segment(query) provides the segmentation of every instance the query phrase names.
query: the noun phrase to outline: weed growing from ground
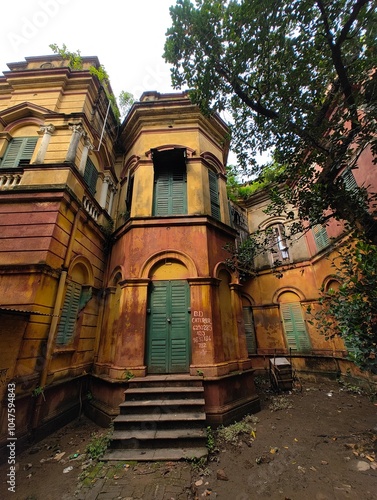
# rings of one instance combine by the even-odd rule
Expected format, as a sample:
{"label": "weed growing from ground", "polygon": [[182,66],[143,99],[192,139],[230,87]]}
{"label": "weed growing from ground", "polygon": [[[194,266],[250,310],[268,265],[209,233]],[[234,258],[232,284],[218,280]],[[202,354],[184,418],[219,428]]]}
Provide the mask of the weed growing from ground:
{"label": "weed growing from ground", "polygon": [[343,378],[338,378],[338,382],[341,387],[340,391],[341,390],[350,393],[359,395],[363,395],[369,398],[370,401],[374,402],[377,397],[376,388],[371,385],[367,386],[362,386],[354,384],[348,382]]}
{"label": "weed growing from ground", "polygon": [[87,446],[85,450],[87,457],[91,459],[96,460],[100,459],[104,454],[108,446],[112,432],[112,426],[106,433],[102,433],[98,432],[93,435],[91,440]]}
{"label": "weed growing from ground", "polygon": [[208,452],[209,454],[213,453],[216,449],[216,442],[215,435],[213,430],[209,425],[207,428],[207,446]]}
{"label": "weed growing from ground", "polygon": [[293,408],[293,406],[291,402],[286,396],[280,395],[279,396],[273,397],[271,402],[268,408],[272,411],[276,411],[289,409]]}
{"label": "weed growing from ground", "polygon": [[200,458],[192,458],[188,460],[190,462],[193,472],[201,476],[209,476],[211,472],[207,466],[208,461],[207,457],[202,457]]}
{"label": "weed growing from ground", "polygon": [[217,440],[220,444],[225,443],[236,445],[238,444],[241,435],[246,434],[251,438],[249,439],[254,439],[256,431],[255,425],[258,421],[257,417],[253,415],[247,415],[240,421],[230,425],[226,426],[222,426],[217,429],[216,436]]}

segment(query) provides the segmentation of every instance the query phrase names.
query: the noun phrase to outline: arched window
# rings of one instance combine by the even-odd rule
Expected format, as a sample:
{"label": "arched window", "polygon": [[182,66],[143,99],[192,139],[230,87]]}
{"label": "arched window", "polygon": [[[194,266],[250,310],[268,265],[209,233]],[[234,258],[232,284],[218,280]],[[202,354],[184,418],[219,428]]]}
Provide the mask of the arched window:
{"label": "arched window", "polygon": [[287,344],[288,348],[298,352],[302,352],[309,351],[311,348],[309,337],[306,328],[306,326],[299,297],[294,292],[284,292],[279,298],[281,316]]}
{"label": "arched window", "polygon": [[73,341],[80,312],[84,309],[87,304],[92,297],[92,288],[88,283],[89,280],[88,275],[89,275],[88,270],[82,263],[78,263],[71,269],[71,277],[66,284],[65,297],[61,311],[60,319],[57,330],[56,343],[58,346],[62,346],[70,344]]}
{"label": "arched window", "polygon": [[267,236],[268,248],[271,254],[272,259],[273,263],[283,263],[289,260],[289,255],[287,242],[285,234],[284,226],[282,223],[278,223],[269,226],[266,230]]}
{"label": "arched window", "polygon": [[157,216],[178,215],[182,215],[187,213],[187,187],[186,160],[186,151],[182,148],[176,148],[171,150],[161,151],[153,150],[152,153],[154,169],[154,192],[153,215]]}

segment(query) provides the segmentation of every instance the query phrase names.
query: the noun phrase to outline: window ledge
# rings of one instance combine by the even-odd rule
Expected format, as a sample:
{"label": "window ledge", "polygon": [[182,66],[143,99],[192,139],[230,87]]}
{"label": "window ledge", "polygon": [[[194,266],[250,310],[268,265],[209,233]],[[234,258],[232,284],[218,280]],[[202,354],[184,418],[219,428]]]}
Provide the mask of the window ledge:
{"label": "window ledge", "polygon": [[60,347],[55,347],[54,352],[53,354],[56,355],[68,353],[72,353],[75,352],[76,349],[73,347],[68,347],[62,346]]}

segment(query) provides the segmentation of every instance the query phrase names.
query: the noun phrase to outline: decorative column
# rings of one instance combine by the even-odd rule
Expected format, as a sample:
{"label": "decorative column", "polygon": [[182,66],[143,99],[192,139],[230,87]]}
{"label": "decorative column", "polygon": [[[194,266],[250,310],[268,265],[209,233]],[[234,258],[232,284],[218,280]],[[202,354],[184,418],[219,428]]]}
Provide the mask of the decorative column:
{"label": "decorative column", "polygon": [[117,190],[114,183],[111,183],[110,188],[110,198],[109,202],[108,211],[107,209],[109,215],[111,215],[114,198],[115,194],[116,194]]}
{"label": "decorative column", "polygon": [[39,150],[37,154],[36,158],[34,162],[36,164],[43,163],[45,158],[45,156],[51,137],[55,130],[55,129],[54,125],[50,124],[48,125],[44,125],[40,127],[40,134],[43,135]]}
{"label": "decorative column", "polygon": [[105,176],[103,179],[102,187],[101,192],[99,204],[100,204],[101,208],[105,209],[106,208],[107,196],[110,183],[111,185],[111,180],[110,176]]}
{"label": "decorative column", "polygon": [[[99,204],[100,204],[101,208],[106,209],[109,215],[111,215],[112,207],[114,199],[114,197],[117,191],[116,187],[111,176],[108,175],[103,178],[103,180],[101,192]],[[108,193],[109,189],[110,191],[109,203],[107,204]]]}
{"label": "decorative column", "polygon": [[69,124],[69,129],[73,131],[71,138],[67,154],[65,159],[65,163],[66,162],[74,163],[76,157],[77,149],[80,139],[84,134],[84,132],[83,128],[81,124],[71,124],[70,126]]}
{"label": "decorative column", "polygon": [[79,170],[82,175],[84,174],[88,156],[89,152],[90,151],[94,149],[94,147],[88,138],[89,137],[85,137],[84,141],[84,145],[80,162],[79,169]]}

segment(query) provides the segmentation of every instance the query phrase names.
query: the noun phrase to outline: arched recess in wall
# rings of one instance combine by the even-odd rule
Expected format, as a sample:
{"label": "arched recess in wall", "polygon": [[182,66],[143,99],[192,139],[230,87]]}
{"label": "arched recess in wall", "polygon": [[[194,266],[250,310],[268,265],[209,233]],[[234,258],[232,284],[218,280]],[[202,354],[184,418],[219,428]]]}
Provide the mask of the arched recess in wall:
{"label": "arched recess in wall", "polygon": [[282,289],[275,293],[278,302],[286,340],[287,346],[292,351],[305,353],[311,349],[311,345],[304,318],[301,302],[304,298],[303,294],[296,289]]}
{"label": "arched recess in wall", "polygon": [[39,126],[43,124],[45,120],[46,113],[50,113],[51,111],[47,109],[34,104],[25,102],[0,111],[0,117],[1,121],[5,128],[5,131],[9,131],[16,125],[24,123],[24,122],[33,123]]}
{"label": "arched recess in wall", "polygon": [[232,276],[224,266],[219,266],[216,278],[217,277],[219,281],[218,294],[219,292],[219,304],[220,310],[221,330],[222,334],[224,355],[225,361],[237,358],[237,347],[234,333],[235,331],[235,320],[232,305],[232,299],[230,286],[232,282]]}
{"label": "arched recess in wall", "polygon": [[0,168],[13,168],[24,167],[30,164],[35,157],[38,141],[41,134],[38,133],[43,122],[40,118],[32,116],[25,116],[14,121],[8,124],[3,132],[0,132]]}
{"label": "arched recess in wall", "polygon": [[120,178],[121,182],[124,178],[124,177],[128,176],[130,172],[132,172],[140,159],[140,157],[136,155],[131,155],[127,160],[124,165],[120,175]]}
{"label": "arched recess in wall", "polygon": [[[180,279],[193,278],[198,276],[196,265],[190,257],[184,253],[172,250],[165,250],[167,251],[158,252],[147,259],[141,267],[140,278],[159,279],[162,278],[153,278],[154,275],[161,276],[164,271],[162,267],[166,266],[174,270],[175,268],[179,276],[173,279]],[[173,273],[164,268],[169,276]]]}
{"label": "arched recess in wall", "polygon": [[272,302],[275,304],[292,301],[292,302],[303,301],[307,299],[301,290],[295,287],[283,287],[277,290],[276,290],[272,298]]}
{"label": "arched recess in wall", "polygon": [[122,268],[119,266],[117,266],[112,272],[108,281],[108,285],[109,287],[113,287],[118,285],[121,280],[122,282],[123,277]]}
{"label": "arched recess in wall", "polygon": [[68,277],[73,280],[81,283],[88,286],[93,286],[94,282],[94,275],[92,266],[90,262],[86,257],[82,256],[76,256],[71,262],[68,271]]}
{"label": "arched recess in wall", "polygon": [[120,206],[119,207],[119,211],[124,214],[125,221],[130,217],[133,197],[134,180],[135,174],[135,170],[138,164],[140,157],[136,155],[132,155],[126,162],[122,170],[120,177],[120,182],[122,193],[119,199]]}
{"label": "arched recess in wall", "polygon": [[257,343],[256,338],[254,321],[252,307],[253,302],[250,296],[245,295],[241,295],[242,303],[242,307],[244,324],[246,337],[247,349],[249,355],[256,354],[257,350]]}
{"label": "arched recess in wall", "polygon": [[92,267],[88,259],[82,256],[77,256],[71,263],[69,267],[65,288],[65,294],[60,316],[60,319],[57,330],[56,344],[59,346],[65,346],[70,345],[78,341],[80,331],[86,306],[92,297],[92,289],[94,282],[94,276]]}
{"label": "arched recess in wall", "polygon": [[187,146],[179,144],[165,144],[156,147],[145,152],[145,154],[148,158],[152,158],[153,152],[158,152],[158,153],[166,151],[175,150],[173,149],[185,150],[186,157],[189,158],[193,157],[196,153],[195,150]]}
{"label": "arched recess in wall", "polygon": [[325,292],[329,292],[331,289],[335,291],[339,290],[340,284],[340,283],[336,277],[331,275],[329,276],[327,276],[323,281],[322,287]]}
{"label": "arched recess in wall", "polygon": [[286,222],[286,218],[279,216],[273,216],[275,217],[270,217],[261,222],[258,226],[258,229],[262,231],[265,231],[267,228],[276,224],[283,224]]}
{"label": "arched recess in wall", "polygon": [[36,117],[24,117],[26,118],[19,119],[11,123],[3,130],[15,137],[22,135],[25,135],[25,130],[33,132],[33,135],[38,135],[39,128],[43,125],[44,121]]}
{"label": "arched recess in wall", "polygon": [[200,157],[204,159],[207,164],[207,166],[209,165],[216,172],[221,174],[226,175],[226,173],[225,168],[222,162],[212,153],[208,151],[204,151],[206,152],[201,153]]}
{"label": "arched recess in wall", "polygon": [[[334,275],[328,275],[323,281],[322,287],[325,293],[329,293],[330,291],[337,292],[341,284]],[[348,350],[342,338],[338,336],[334,336],[327,341],[331,344],[331,349],[338,351],[352,350],[352,347]]]}
{"label": "arched recess in wall", "polygon": [[219,262],[214,266],[213,275],[214,277],[218,278],[221,271],[224,271],[229,274],[230,278],[230,283],[238,283],[238,276],[236,272],[232,272],[228,266],[223,262]]}

